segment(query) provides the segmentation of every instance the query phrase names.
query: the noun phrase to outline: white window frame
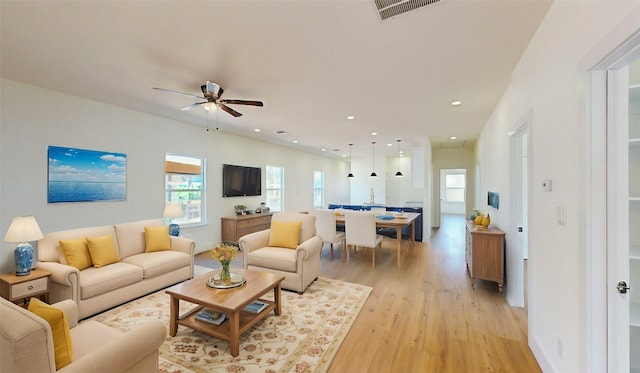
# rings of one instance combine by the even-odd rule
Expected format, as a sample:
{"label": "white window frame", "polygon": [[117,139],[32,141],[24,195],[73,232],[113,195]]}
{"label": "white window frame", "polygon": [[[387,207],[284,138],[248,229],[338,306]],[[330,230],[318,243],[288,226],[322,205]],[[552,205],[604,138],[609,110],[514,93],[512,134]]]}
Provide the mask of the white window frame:
{"label": "white window frame", "polygon": [[[165,158],[165,205],[171,203],[180,203],[185,214],[183,218],[168,218],[166,223],[175,223],[180,225],[180,227],[189,227],[202,226],[207,224],[206,219],[206,158],[189,155],[185,155],[170,153],[166,153]],[[166,161],[191,165],[198,167],[197,163],[199,162],[200,174],[195,178],[200,180],[200,187],[188,187],[196,184],[189,184],[189,176],[197,175],[186,172],[167,172],[166,165]],[[176,198],[176,193],[200,193],[200,200],[186,198],[188,199]],[[170,182],[170,178],[176,179],[175,183]]]}
{"label": "white window frame", "polygon": [[[285,182],[284,171],[285,173],[284,167],[272,165],[266,165],[265,190],[265,194],[266,204],[269,208],[271,212],[282,212],[284,209],[284,180]],[[280,179],[278,184],[271,183],[271,179],[270,174],[275,170],[279,171],[280,175]],[[270,196],[273,192],[279,194],[279,204],[275,203]]]}
{"label": "white window frame", "polygon": [[[314,208],[323,208],[324,206],[325,174],[324,171],[318,171],[314,170],[313,181],[313,202]],[[316,196],[319,196],[320,201],[317,204]],[[317,184],[319,182],[319,187]],[[319,176],[319,180],[318,179]]]}

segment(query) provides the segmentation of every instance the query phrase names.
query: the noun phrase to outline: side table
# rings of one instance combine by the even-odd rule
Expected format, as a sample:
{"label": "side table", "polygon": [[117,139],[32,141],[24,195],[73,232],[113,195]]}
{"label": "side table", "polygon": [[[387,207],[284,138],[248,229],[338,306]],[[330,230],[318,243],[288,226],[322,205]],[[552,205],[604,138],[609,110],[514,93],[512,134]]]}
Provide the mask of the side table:
{"label": "side table", "polygon": [[50,278],[51,273],[37,268],[32,270],[30,275],[18,276],[14,273],[0,274],[0,296],[14,303],[23,307],[27,307],[31,297],[37,297],[44,302],[49,303]]}

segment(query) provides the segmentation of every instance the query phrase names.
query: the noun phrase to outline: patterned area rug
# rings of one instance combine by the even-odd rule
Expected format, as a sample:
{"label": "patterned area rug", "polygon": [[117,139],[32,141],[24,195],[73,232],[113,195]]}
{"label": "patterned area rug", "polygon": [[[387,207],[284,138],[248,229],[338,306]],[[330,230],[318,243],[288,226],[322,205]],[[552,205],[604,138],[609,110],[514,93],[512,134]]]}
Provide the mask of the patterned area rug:
{"label": "patterned area rug", "polygon": [[[281,316],[271,314],[240,336],[240,354],[235,358],[231,356],[228,343],[179,325],[177,336],[167,338],[160,350],[160,373],[242,372],[326,372],[337,351],[371,292],[370,287],[319,277],[307,289],[303,295],[287,291],[282,291],[283,303]],[[168,331],[169,315],[169,296],[162,290],[90,318],[122,331],[128,331],[150,319],[164,320]],[[181,301],[181,315],[196,305]],[[273,292],[264,298],[272,300]]]}

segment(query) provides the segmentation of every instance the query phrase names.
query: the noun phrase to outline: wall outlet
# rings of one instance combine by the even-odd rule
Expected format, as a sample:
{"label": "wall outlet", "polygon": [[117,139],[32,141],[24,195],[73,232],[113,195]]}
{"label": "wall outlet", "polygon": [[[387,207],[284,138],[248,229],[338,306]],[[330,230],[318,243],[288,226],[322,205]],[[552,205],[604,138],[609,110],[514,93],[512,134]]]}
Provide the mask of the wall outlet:
{"label": "wall outlet", "polygon": [[562,360],[563,356],[563,344],[561,339],[559,337],[557,340],[557,354]]}

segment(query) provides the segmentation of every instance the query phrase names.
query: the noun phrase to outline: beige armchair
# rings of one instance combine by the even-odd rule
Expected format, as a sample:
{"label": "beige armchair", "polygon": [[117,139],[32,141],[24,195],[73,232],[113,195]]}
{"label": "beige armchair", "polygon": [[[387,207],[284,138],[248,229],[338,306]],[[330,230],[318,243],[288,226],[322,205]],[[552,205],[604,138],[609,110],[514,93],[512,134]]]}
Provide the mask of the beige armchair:
{"label": "beige armchair", "polygon": [[[65,300],[52,305],[64,312],[69,325],[73,351],[73,358],[71,363],[59,369],[58,373],[86,372],[97,373],[126,372],[158,372],[158,349],[166,338],[166,327],[162,322],[155,320],[149,321],[126,334],[95,321],[87,321],[77,324],[77,306],[72,300]],[[27,310],[0,297],[1,332],[0,349],[0,372],[31,373],[56,372],[52,331],[48,322]]]}
{"label": "beige armchair", "polygon": [[307,214],[291,213],[275,213],[271,219],[272,228],[280,223],[302,222],[301,229],[297,239],[297,245],[292,245],[293,249],[280,246],[269,246],[272,229],[263,230],[240,237],[239,246],[243,252],[245,269],[277,273],[286,276],[281,288],[292,290],[301,293],[319,276],[320,264],[320,253],[323,243],[321,238],[316,235],[315,216]]}

